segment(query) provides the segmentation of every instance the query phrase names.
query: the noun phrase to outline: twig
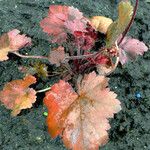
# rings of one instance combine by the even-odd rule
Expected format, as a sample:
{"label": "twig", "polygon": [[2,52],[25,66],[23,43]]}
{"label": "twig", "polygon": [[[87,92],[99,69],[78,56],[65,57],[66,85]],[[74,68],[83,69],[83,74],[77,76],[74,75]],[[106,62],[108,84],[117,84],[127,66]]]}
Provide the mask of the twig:
{"label": "twig", "polygon": [[128,25],[125,30],[122,34],[122,37],[118,43],[118,47],[120,45],[127,33],[130,29],[131,25],[132,25],[135,18],[138,6],[139,0],[136,0],[136,2],[133,13],[132,17]]}
{"label": "twig", "polygon": [[65,57],[64,61],[65,60],[67,59],[70,60],[74,60],[87,58],[91,57],[97,54],[97,52],[94,53],[86,55],[75,56],[71,56]]}
{"label": "twig", "polygon": [[51,89],[51,87],[46,88],[41,90],[39,90],[35,92],[40,93],[47,91]]}
{"label": "twig", "polygon": [[42,59],[48,60],[48,57],[42,56],[36,56],[32,55],[28,56],[29,55],[23,55],[17,52],[10,52],[22,58],[29,58]]}

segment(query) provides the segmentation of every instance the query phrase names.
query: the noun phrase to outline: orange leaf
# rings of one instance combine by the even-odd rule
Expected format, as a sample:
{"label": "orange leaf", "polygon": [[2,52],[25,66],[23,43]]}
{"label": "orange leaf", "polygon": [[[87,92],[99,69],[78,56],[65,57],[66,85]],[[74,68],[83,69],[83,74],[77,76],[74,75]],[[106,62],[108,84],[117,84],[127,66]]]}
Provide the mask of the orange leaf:
{"label": "orange leaf", "polygon": [[14,80],[10,82],[5,85],[2,91],[0,91],[0,100],[6,107],[7,108],[12,110],[12,116],[17,116],[15,115],[19,114],[22,109],[31,108],[33,103],[36,101],[36,91],[33,89],[28,87],[32,84],[36,82],[36,78],[30,75],[28,75],[22,80]]}
{"label": "orange leaf", "polygon": [[70,85],[64,81],[61,80],[60,82],[53,85],[50,91],[46,93],[46,97],[44,98],[44,102],[48,109],[48,115],[47,120],[49,132],[53,138],[58,135],[62,136],[64,142],[67,148],[75,150],[98,150],[99,146],[104,145],[108,139],[108,135],[107,131],[110,127],[108,120],[108,118],[113,118],[114,114],[121,110],[120,102],[116,98],[117,95],[113,92],[111,92],[109,88],[105,88],[108,84],[108,79],[103,76],[97,76],[95,72],[92,72],[84,77],[82,81],[78,78],[78,94],[74,91]]}

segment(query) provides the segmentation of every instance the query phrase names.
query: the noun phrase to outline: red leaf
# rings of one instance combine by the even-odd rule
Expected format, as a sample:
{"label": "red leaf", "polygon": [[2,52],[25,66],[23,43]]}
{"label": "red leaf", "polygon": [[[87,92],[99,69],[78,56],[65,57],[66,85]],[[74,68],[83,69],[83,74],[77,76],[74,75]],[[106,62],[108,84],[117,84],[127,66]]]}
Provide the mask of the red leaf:
{"label": "red leaf", "polygon": [[148,47],[142,42],[136,39],[134,39],[130,37],[125,37],[123,41],[122,42],[119,47],[120,51],[119,55],[120,59],[120,61],[123,65],[124,64],[130,59],[129,55],[130,56],[133,58],[135,58],[137,54],[138,55],[143,55],[145,51],[146,52],[148,49]]}
{"label": "red leaf", "polygon": [[5,85],[2,91],[0,91],[0,100],[6,107],[7,108],[12,110],[12,116],[17,116],[15,115],[19,114],[22,109],[31,108],[33,103],[36,101],[36,93],[34,89],[28,87],[32,84],[36,82],[36,78],[30,75],[28,75],[22,80],[14,80],[10,82]]}
{"label": "red leaf", "polygon": [[103,76],[97,76],[95,72],[85,76],[83,80],[78,79],[78,93],[75,92],[69,84],[62,80],[58,83],[54,84],[49,92],[46,93],[46,97],[44,98],[44,102],[48,109],[49,114],[47,120],[49,131],[53,138],[58,135],[62,136],[64,142],[67,148],[75,150],[98,150],[99,146],[100,146],[106,143],[108,139],[108,135],[107,130],[110,129],[110,126],[107,119],[109,118],[113,118],[114,114],[121,110],[120,103],[116,98],[116,94],[110,91],[110,89],[105,87],[108,85],[108,80]]}

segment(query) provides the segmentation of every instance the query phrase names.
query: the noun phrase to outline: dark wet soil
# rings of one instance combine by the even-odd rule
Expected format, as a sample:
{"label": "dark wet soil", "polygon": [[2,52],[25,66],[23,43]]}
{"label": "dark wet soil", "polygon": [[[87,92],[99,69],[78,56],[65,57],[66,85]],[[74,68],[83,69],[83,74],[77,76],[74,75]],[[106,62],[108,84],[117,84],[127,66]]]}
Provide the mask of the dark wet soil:
{"label": "dark wet soil", "polygon": [[[118,95],[118,99],[121,101],[123,109],[110,121],[112,127],[109,132],[110,140],[101,150],[150,150],[150,51],[139,57],[134,62],[130,62],[123,67],[119,66],[115,72],[109,77],[111,78],[110,83],[111,89],[115,91]],[[0,34],[4,33],[16,28],[25,33],[33,39],[33,44],[31,48],[27,48],[22,51],[25,53],[39,55],[47,55],[50,47],[46,35],[44,34],[39,26],[39,21],[46,15],[50,4],[56,4],[69,5],[79,8],[86,16],[103,15],[115,19],[116,15],[116,7],[112,0],[39,0],[0,0]],[[38,103],[31,109],[22,111],[22,112],[19,116],[12,118],[10,115],[10,111],[5,109],[3,105],[0,105],[0,149],[3,150],[66,150],[59,138],[52,140],[48,134],[43,113],[46,109],[42,104],[42,96],[38,99]],[[143,41],[148,45],[150,45],[150,1],[146,0],[140,0],[140,3],[137,15],[129,34],[130,35]],[[18,69],[18,65],[27,65],[34,60],[20,59],[16,56],[10,55],[11,59],[0,63],[0,86],[1,90],[5,83],[15,79],[23,78],[23,76]],[[53,83],[57,78],[51,79],[43,79],[36,87],[37,89],[41,89]],[[140,92],[142,98],[138,99],[135,96],[135,92]]]}

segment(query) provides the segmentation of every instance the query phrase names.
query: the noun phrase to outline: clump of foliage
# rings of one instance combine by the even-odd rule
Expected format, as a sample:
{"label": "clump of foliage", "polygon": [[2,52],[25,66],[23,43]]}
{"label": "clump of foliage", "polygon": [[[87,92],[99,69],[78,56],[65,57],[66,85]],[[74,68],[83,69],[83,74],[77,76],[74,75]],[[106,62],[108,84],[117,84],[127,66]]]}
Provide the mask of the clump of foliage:
{"label": "clump of foliage", "polygon": [[[31,45],[31,39],[25,35],[21,35],[19,30],[15,29],[7,33],[3,34],[0,38],[0,61],[4,61],[9,60],[8,53],[14,54],[22,58],[30,58],[42,60],[47,60],[50,64],[50,66],[56,66],[56,71],[47,71],[48,66],[39,62],[30,65],[30,67],[20,66],[19,70],[25,73],[24,79],[14,80],[6,84],[0,92],[0,100],[7,108],[12,110],[12,116],[18,115],[22,109],[31,108],[33,103],[36,101],[36,94],[38,93],[47,91],[44,99],[44,103],[48,109],[47,123],[49,132],[52,138],[59,136],[61,136],[63,141],[67,148],[75,150],[97,150],[101,146],[107,143],[108,139],[108,134],[107,132],[110,128],[108,118],[113,118],[115,113],[119,112],[121,109],[120,103],[115,93],[108,88],[108,79],[106,76],[113,72],[117,66],[119,62],[123,65],[132,59],[135,59],[137,55],[141,55],[148,50],[147,46],[142,42],[126,35],[134,19],[138,3],[138,0],[137,0],[134,8],[129,1],[121,1],[118,6],[118,19],[113,22],[112,19],[101,16],[94,16],[90,18],[84,17],[82,12],[81,12],[76,8],[68,6],[52,5],[49,8],[48,16],[41,21],[40,25],[44,31],[49,35],[51,43],[55,43],[58,45],[50,51],[49,56],[33,56],[23,55],[18,51],[23,47]],[[56,75],[60,77],[60,81],[48,88],[37,91],[29,86],[37,83],[36,78],[51,78]]]}

